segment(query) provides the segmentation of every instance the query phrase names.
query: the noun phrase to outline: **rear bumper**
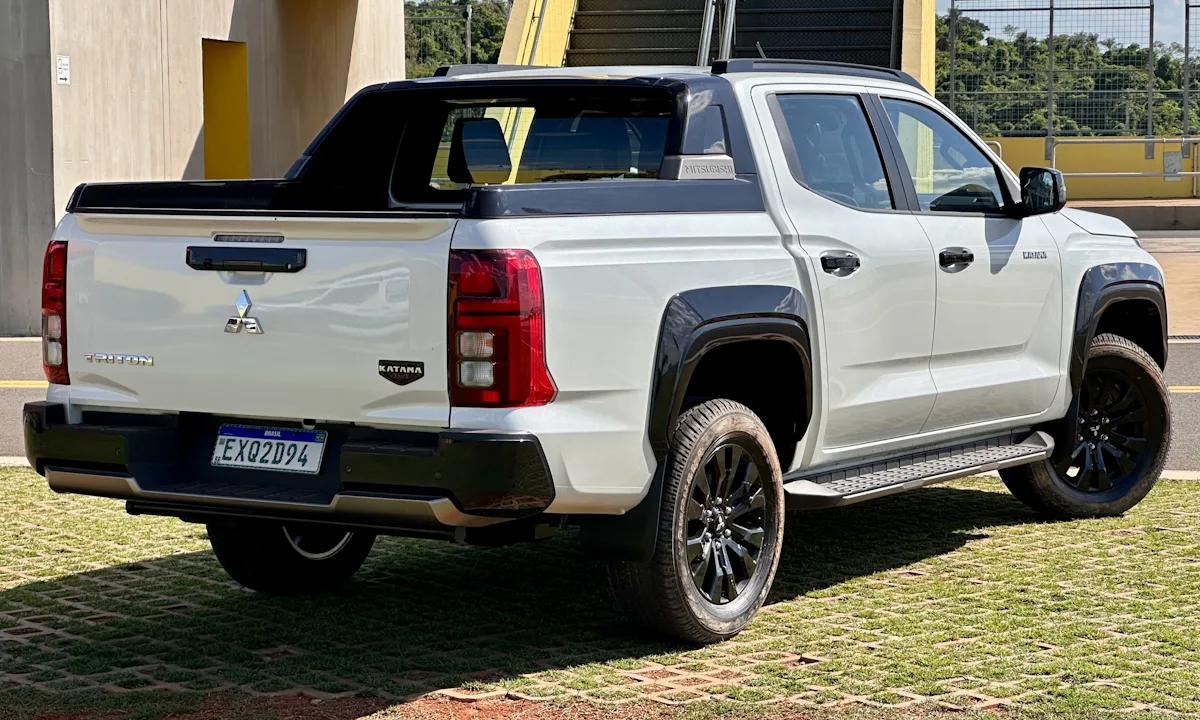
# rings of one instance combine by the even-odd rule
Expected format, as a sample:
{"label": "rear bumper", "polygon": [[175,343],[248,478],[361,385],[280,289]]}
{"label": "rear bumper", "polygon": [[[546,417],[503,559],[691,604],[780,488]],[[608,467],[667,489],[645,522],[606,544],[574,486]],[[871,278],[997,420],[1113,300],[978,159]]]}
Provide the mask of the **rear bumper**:
{"label": "rear bumper", "polygon": [[211,467],[210,459],[218,427],[225,422],[296,428],[293,424],[189,414],[166,416],[85,412],[81,424],[67,424],[62,404],[38,401],[25,406],[23,416],[26,457],[55,491],[125,499],[132,513],[160,514],[200,520],[212,517],[246,517],[335,523],[397,531],[438,531],[461,527],[476,527],[542,513],[554,499],[553,483],[538,438],[529,434],[464,431],[402,432],[340,425],[318,426],[329,432],[322,469],[318,476]]}

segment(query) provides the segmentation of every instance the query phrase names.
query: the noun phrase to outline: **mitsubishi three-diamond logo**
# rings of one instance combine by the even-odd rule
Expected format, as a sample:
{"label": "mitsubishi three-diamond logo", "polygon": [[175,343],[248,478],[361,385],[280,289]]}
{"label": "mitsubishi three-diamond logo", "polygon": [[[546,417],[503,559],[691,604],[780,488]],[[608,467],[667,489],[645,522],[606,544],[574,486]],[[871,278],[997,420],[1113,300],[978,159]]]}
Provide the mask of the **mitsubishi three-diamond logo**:
{"label": "mitsubishi three-diamond logo", "polygon": [[252,305],[247,292],[243,289],[235,303],[237,315],[228,319],[224,329],[228,333],[239,333],[244,328],[248,334],[262,334],[263,330],[258,318],[246,316]]}

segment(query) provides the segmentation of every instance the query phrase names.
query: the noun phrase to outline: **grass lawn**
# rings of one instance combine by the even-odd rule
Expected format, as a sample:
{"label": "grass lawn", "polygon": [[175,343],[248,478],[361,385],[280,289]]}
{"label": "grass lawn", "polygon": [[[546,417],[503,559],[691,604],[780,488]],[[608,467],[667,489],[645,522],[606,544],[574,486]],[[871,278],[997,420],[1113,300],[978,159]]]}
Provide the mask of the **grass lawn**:
{"label": "grass lawn", "polygon": [[[855,507],[793,515],[772,599],[751,628],[734,641],[701,650],[633,635],[613,612],[600,568],[581,554],[574,534],[535,544],[493,550],[383,537],[354,583],[337,596],[295,599],[266,598],[244,590],[227,578],[209,551],[203,527],[170,519],[129,517],[117,501],[55,495],[29,470],[0,469],[0,717],[37,717],[40,712],[127,711],[128,717],[153,718],[239,699],[275,717],[450,717],[469,705],[429,699],[384,709],[443,688],[491,699],[486,717],[683,717],[893,717],[965,709],[969,714],[1092,718],[1107,712],[1200,715],[1200,483],[1163,482],[1144,503],[1121,519],[1041,523],[992,479],[965,480]],[[235,716],[209,709],[202,717]]]}

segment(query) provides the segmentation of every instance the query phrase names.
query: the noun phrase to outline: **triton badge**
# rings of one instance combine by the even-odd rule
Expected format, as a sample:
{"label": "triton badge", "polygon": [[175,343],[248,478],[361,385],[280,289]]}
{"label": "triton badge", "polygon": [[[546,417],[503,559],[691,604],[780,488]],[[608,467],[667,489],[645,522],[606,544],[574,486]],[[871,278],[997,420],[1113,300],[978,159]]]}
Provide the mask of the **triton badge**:
{"label": "triton badge", "polygon": [[263,334],[263,329],[257,318],[246,316],[252,305],[247,292],[243,289],[235,303],[237,316],[228,318],[224,330],[228,333],[239,333],[244,328],[248,334]]}
{"label": "triton badge", "polygon": [[384,360],[380,360],[378,364],[378,373],[384,378],[398,385],[406,385],[422,378],[424,374],[424,362]]}
{"label": "triton badge", "polygon": [[148,356],[121,354],[89,353],[85,353],[84,357],[87,362],[92,363],[120,364],[140,366],[153,366],[154,361],[152,356]]}
{"label": "triton badge", "polygon": [[1047,251],[1023,251],[1023,259],[1047,259]]}

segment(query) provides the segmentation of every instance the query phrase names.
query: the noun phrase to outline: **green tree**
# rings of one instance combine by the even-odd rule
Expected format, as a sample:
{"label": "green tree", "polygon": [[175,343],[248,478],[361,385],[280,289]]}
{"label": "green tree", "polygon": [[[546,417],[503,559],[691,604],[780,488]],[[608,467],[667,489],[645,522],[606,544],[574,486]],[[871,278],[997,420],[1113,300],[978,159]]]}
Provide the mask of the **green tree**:
{"label": "green tree", "polygon": [[429,77],[438,66],[466,63],[466,53],[464,12],[469,5],[472,12],[471,32],[472,48],[472,63],[495,63],[499,55],[507,22],[507,7],[504,0],[456,0],[452,2],[420,2],[405,0],[405,47],[407,77],[412,78]]}
{"label": "green tree", "polygon": [[[952,83],[955,111],[983,135],[1013,136],[1045,134],[1047,125],[1047,93],[1050,47],[1048,40],[1009,24],[998,37],[985,24],[956,10],[937,18],[936,70],[937,93],[944,99],[950,99]],[[1145,133],[1149,96],[1148,80],[1150,49],[1135,43],[1125,44],[1089,31],[1054,36],[1055,100],[1053,123],[1056,135],[1139,134]],[[1154,87],[1153,117],[1155,134],[1176,134],[1182,132],[1183,49],[1177,44],[1167,46],[1157,42],[1154,49],[1153,81]],[[954,25],[954,72],[951,78],[950,51],[952,21]],[[1189,121],[1194,129],[1196,114],[1194,107]]]}

